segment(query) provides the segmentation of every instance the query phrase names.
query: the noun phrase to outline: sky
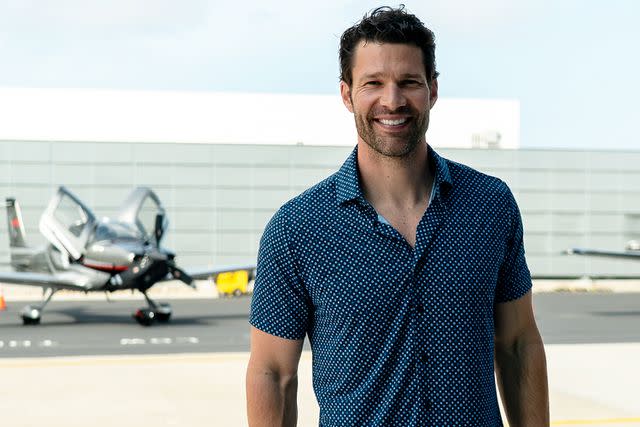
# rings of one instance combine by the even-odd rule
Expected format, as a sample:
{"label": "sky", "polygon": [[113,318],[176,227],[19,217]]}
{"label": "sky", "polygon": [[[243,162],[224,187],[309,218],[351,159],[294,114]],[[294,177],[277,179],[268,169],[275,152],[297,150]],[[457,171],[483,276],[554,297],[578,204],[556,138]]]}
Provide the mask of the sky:
{"label": "sky", "polygon": [[[281,1],[249,0],[0,0],[0,88],[71,88],[329,94],[338,94],[338,44],[340,34],[375,6],[399,4],[363,0]],[[405,0],[406,9],[418,16],[436,35],[440,97],[518,99],[521,109],[521,147],[640,150],[638,123],[640,119],[640,57],[637,53],[640,40],[640,2],[635,0]]]}

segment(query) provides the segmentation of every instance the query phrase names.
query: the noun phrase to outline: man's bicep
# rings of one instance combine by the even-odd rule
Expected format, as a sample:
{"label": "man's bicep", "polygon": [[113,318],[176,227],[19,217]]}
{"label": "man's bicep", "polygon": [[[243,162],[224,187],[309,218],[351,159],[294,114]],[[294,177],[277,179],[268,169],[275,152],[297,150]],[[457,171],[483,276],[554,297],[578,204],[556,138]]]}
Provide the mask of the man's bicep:
{"label": "man's bicep", "polygon": [[299,339],[293,340],[279,337],[265,332],[255,327],[251,326],[250,338],[251,342],[251,353],[250,366],[257,369],[275,373],[281,376],[292,376],[296,374],[304,339]]}
{"label": "man's bicep", "polygon": [[532,292],[528,291],[525,295],[517,299],[506,302],[496,303],[494,310],[495,336],[496,344],[501,345],[512,345],[520,338],[531,332],[537,333],[537,327],[535,321],[532,305]]}

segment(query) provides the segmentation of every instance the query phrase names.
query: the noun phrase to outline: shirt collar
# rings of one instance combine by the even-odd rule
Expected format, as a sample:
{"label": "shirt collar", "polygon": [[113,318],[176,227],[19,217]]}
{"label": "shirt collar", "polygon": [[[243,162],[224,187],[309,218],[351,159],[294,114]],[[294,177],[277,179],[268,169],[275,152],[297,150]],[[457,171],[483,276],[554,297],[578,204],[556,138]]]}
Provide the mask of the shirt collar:
{"label": "shirt collar", "polygon": [[[338,203],[342,204],[348,201],[359,199],[364,197],[360,183],[360,179],[357,167],[357,145],[336,174],[336,195]],[[435,176],[434,191],[440,195],[440,190],[443,185],[452,186],[453,184],[446,159],[440,156],[428,144],[428,157],[430,166],[435,168]]]}
{"label": "shirt collar", "polygon": [[435,172],[435,183],[434,187],[437,192],[444,186],[449,187],[453,186],[453,181],[449,169],[447,160],[436,153],[430,145],[428,145],[428,159],[430,167],[434,168]]}
{"label": "shirt collar", "polygon": [[337,173],[336,180],[336,195],[338,203],[340,204],[363,197],[358,170],[357,169],[357,146],[356,146]]}

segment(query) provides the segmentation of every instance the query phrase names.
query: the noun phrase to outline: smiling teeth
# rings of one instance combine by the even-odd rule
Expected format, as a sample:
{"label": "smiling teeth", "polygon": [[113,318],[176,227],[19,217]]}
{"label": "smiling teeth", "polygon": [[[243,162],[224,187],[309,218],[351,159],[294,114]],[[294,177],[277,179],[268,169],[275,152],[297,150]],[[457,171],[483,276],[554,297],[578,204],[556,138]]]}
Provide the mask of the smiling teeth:
{"label": "smiling teeth", "polygon": [[406,122],[408,120],[405,118],[403,119],[392,120],[380,119],[380,122],[385,125],[395,126],[400,125]]}

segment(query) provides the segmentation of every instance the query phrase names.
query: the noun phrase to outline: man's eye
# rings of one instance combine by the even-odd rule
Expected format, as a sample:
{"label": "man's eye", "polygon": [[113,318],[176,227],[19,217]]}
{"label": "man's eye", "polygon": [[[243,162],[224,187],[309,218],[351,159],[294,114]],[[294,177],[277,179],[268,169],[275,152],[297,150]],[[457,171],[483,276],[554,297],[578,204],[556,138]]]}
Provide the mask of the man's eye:
{"label": "man's eye", "polygon": [[365,83],[365,85],[370,86],[377,86],[381,83],[378,81],[369,81]]}
{"label": "man's eye", "polygon": [[418,86],[422,83],[416,80],[405,80],[403,83],[408,86]]}

